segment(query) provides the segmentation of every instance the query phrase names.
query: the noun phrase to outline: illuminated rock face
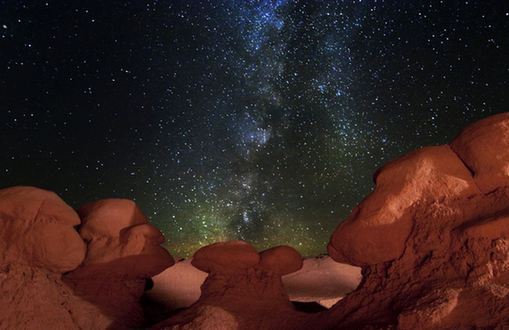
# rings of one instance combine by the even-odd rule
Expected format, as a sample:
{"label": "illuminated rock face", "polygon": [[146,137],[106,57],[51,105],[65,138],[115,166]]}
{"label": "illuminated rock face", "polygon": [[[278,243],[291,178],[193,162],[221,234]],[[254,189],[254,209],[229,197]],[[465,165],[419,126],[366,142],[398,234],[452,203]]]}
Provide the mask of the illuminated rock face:
{"label": "illuminated rock face", "polygon": [[509,186],[509,113],[502,113],[476,122],[466,127],[456,139],[451,143],[451,147],[464,162],[472,172],[476,184],[483,193],[489,192],[501,186]]}
{"label": "illuminated rock face", "polygon": [[509,114],[499,114],[468,126],[449,146],[425,148],[390,163],[381,169],[376,177],[376,189],[333,234],[329,246],[330,255],[337,260],[363,266],[363,279],[359,288],[338,303],[320,319],[309,320],[309,324],[325,328],[397,327],[402,329],[462,328],[487,328],[509,326],[509,179],[507,170],[509,162]]}
{"label": "illuminated rock face", "polygon": [[[0,328],[19,328],[42,329],[58,328],[67,329],[94,329],[123,328],[144,325],[140,304],[146,280],[173,264],[173,259],[160,245],[164,240],[160,232],[149,224],[133,202],[124,200],[107,200],[90,204],[79,211],[82,221],[76,212],[52,192],[32,187],[14,187],[0,190],[0,306]],[[81,225],[80,233],[73,227]]]}
{"label": "illuminated rock face", "polygon": [[225,242],[219,242],[200,248],[193,256],[192,265],[205,272],[212,273],[218,272],[223,273],[232,272],[253,267],[259,263],[260,257],[256,250],[249,244],[243,241],[229,241]]}
{"label": "illuminated rock face", "polygon": [[77,268],[84,259],[86,250],[85,244],[80,237],[74,227],[81,223],[78,214],[54,193],[33,187],[13,187],[0,190],[0,265],[4,264],[17,263],[43,268],[56,273],[63,273]]}
{"label": "illuminated rock face", "polygon": [[359,204],[348,218],[335,231],[328,246],[329,256],[340,262],[346,262],[357,266],[361,266],[383,262],[397,258],[402,254],[405,240],[408,236],[412,228],[413,206],[417,203],[430,203],[447,199],[464,198],[475,195],[480,193],[468,169],[448,145],[443,146],[425,147],[393,161],[382,167],[375,176],[376,187],[374,191]]}
{"label": "illuminated rock face", "polygon": [[193,257],[192,264],[199,269],[210,273],[201,287],[201,295],[198,301],[185,311],[158,324],[155,328],[175,327],[181,329],[190,329],[199,324],[205,329],[213,327],[217,318],[208,310],[219,310],[228,321],[227,328],[236,329],[274,329],[281,328],[285,329],[296,328],[305,314],[296,311],[290,301],[282,283],[281,276],[299,270],[302,266],[302,256],[294,249],[287,246],[279,246],[262,252],[258,254],[252,246],[242,241],[228,241],[209,245],[198,250]]}

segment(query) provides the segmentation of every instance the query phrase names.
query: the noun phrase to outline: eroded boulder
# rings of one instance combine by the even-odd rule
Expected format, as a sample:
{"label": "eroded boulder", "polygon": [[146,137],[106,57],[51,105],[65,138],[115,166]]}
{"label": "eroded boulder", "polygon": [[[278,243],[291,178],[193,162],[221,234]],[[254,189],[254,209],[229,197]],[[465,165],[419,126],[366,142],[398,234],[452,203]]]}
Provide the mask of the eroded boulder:
{"label": "eroded boulder", "polygon": [[[509,135],[508,114],[501,114],[481,121],[470,126],[461,133],[452,144],[452,149],[442,146],[439,157],[428,152],[417,157],[415,152],[382,168],[377,177],[377,186],[373,194],[364,200],[345,225],[340,225],[332,237],[329,250],[337,260],[347,260],[363,266],[363,278],[359,288],[339,302],[326,314],[306,324],[325,328],[386,328],[415,329],[504,328],[509,326],[509,183],[507,179],[507,139]],[[451,151],[458,154],[474,175],[470,179],[468,173]],[[389,189],[380,189],[380,176],[384,174],[386,178],[382,181]],[[390,193],[395,187],[405,187],[397,194]],[[386,214],[393,221],[385,221],[380,216]],[[363,209],[367,207],[372,210],[373,218]],[[403,228],[395,229],[387,224],[399,225]],[[373,253],[374,248],[380,248],[382,253]],[[405,161],[413,166],[400,166]]]}
{"label": "eroded boulder", "polygon": [[193,256],[192,265],[201,270],[208,273],[219,272],[221,273],[232,272],[253,267],[259,263],[260,257],[256,250],[249,244],[243,241],[235,241],[219,242],[200,248]]}
{"label": "eroded boulder", "polygon": [[76,212],[54,193],[34,187],[26,187],[20,186],[0,190],[0,264],[20,263],[35,267],[39,267],[57,273],[63,273],[75,269],[84,260],[86,248],[83,241],[74,227],[80,224],[80,220]]}
{"label": "eroded boulder", "polygon": [[271,329],[280,328],[285,329],[296,328],[305,314],[297,312],[289,300],[281,279],[282,274],[299,269],[302,265],[302,257],[291,247],[279,247],[263,252],[261,257],[251,245],[242,241],[231,241],[216,243],[199,249],[193,256],[192,264],[199,269],[209,273],[201,288],[201,295],[198,301],[182,312],[158,324],[154,328],[188,329],[199,323],[204,329],[213,328],[217,318],[212,315],[204,314],[203,310],[213,306],[220,308],[223,314],[232,318],[230,324],[235,329]]}
{"label": "eroded boulder", "polygon": [[466,127],[454,140],[451,144],[451,147],[465,163],[473,173],[475,182],[481,191],[485,193],[495,190],[496,188],[509,185],[509,113],[501,113],[476,122]]}
{"label": "eroded boulder", "polygon": [[298,251],[293,248],[289,246],[276,246],[260,252],[260,260],[259,264],[261,268],[269,270],[281,275],[286,275],[297,271],[302,268],[303,263],[303,259],[301,255]]}
{"label": "eroded boulder", "polygon": [[397,258],[402,254],[405,240],[408,236],[412,227],[412,206],[417,203],[430,203],[447,199],[463,198],[480,193],[472,178],[469,171],[458,157],[447,145],[422,148],[389,163],[381,168],[375,175],[376,186],[374,191],[359,204],[348,218],[338,226],[331,238],[328,248],[329,255],[335,260],[361,266],[383,262]]}

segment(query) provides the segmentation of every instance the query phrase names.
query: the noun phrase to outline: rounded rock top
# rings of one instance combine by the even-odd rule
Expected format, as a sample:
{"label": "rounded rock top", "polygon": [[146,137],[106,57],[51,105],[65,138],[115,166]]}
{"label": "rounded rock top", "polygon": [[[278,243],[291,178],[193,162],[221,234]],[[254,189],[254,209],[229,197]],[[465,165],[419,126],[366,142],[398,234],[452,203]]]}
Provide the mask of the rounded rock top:
{"label": "rounded rock top", "polygon": [[293,248],[289,246],[281,245],[283,246],[276,246],[260,252],[260,266],[265,269],[272,271],[278,274],[283,275],[289,274],[297,271],[302,268],[303,263],[303,259],[301,255],[298,251]]}
{"label": "rounded rock top", "polygon": [[34,187],[18,186],[0,190],[0,263],[7,264],[16,262],[46,269],[58,273],[63,273],[77,268],[85,258],[86,249],[85,244],[74,227],[80,224],[79,215],[55,193]]}
{"label": "rounded rock top", "polygon": [[201,248],[194,253],[192,261],[192,265],[201,270],[209,273],[216,272],[221,272],[225,273],[238,271],[239,270],[256,266],[260,262],[260,257],[256,250],[251,245],[246,242],[238,240],[233,241],[219,242]]}

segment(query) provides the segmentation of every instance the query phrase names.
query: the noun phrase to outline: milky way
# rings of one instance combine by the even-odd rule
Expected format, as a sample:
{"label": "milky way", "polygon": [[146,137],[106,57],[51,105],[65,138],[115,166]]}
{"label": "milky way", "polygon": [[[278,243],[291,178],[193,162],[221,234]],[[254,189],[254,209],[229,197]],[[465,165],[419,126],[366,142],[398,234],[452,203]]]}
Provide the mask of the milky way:
{"label": "milky way", "polygon": [[383,163],[420,146],[447,143],[468,122],[507,110],[509,99],[509,5],[501,1],[239,1],[0,1],[0,186],[35,185],[55,191],[73,206],[98,198],[119,197],[135,199],[154,224],[165,233],[169,250],[175,255],[186,256],[202,245],[224,239],[245,239],[259,248],[288,243],[307,255],[323,253],[331,231],[372,188],[372,173]]}

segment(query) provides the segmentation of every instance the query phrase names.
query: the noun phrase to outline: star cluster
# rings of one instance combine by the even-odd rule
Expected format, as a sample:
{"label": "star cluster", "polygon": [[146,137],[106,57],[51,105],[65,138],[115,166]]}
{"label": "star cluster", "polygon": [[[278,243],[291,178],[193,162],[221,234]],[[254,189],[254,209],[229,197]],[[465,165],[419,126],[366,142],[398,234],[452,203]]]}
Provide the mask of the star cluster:
{"label": "star cluster", "polygon": [[447,143],[466,123],[507,110],[509,95],[509,7],[504,1],[296,1],[292,0],[124,1],[0,1],[0,186],[33,185],[53,190],[74,206],[97,198],[120,197],[133,199],[165,234],[170,252],[183,257],[205,244],[228,239],[244,239],[261,248],[282,244],[292,245],[306,255],[322,253],[335,226],[347,217],[352,208],[372,189],[372,173],[385,162],[420,146]]}

